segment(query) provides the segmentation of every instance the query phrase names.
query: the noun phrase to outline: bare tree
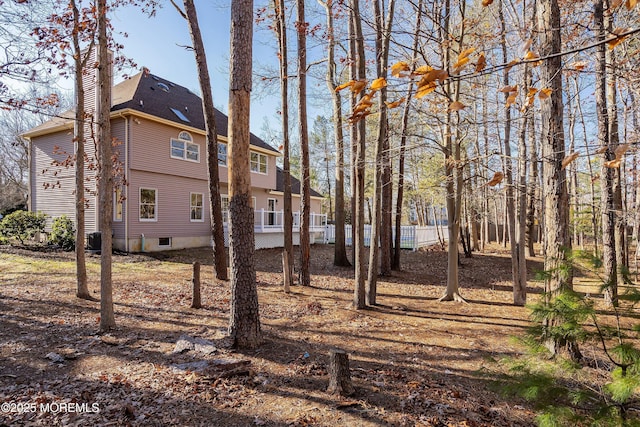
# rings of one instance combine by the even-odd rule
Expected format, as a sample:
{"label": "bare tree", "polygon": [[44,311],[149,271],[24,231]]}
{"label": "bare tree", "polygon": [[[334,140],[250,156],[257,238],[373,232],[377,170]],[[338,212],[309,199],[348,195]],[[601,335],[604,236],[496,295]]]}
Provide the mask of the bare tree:
{"label": "bare tree", "polygon": [[[391,177],[388,134],[387,107],[386,108],[387,92],[386,85],[379,90],[379,114],[377,142],[375,148],[375,171],[373,205],[373,214],[371,222],[371,236],[369,248],[369,255],[368,276],[366,286],[366,297],[368,305],[376,305],[377,281],[379,273],[389,276],[391,269],[390,237],[391,225],[390,217],[391,209],[391,196],[387,190],[391,189]],[[383,15],[381,0],[373,1],[376,36],[376,64],[377,78],[385,79],[388,66],[389,47],[395,2],[395,0],[389,0],[387,19]]]}
{"label": "bare tree", "polygon": [[344,154],[344,139],[342,121],[342,107],[341,94],[335,89],[338,87],[337,80],[335,53],[335,48],[336,42],[335,38],[333,14],[333,0],[328,0],[325,2],[318,0],[321,5],[325,8],[327,21],[327,38],[328,42],[327,51],[327,66],[326,81],[329,91],[331,92],[333,104],[333,118],[336,162],[335,175],[335,230],[334,257],[334,265],[339,266],[351,266],[346,253],[345,222],[344,189],[344,167],[345,163]]}
{"label": "bare tree", "polygon": [[[603,158],[601,170],[601,202],[603,258],[605,293],[605,300],[610,304],[614,303],[617,287],[617,267],[615,234],[616,216],[614,191],[615,169],[608,167],[606,163],[615,160],[615,147],[611,142],[609,115],[607,103],[606,45],[600,44],[597,48],[597,56],[595,65],[596,71],[596,106],[598,121],[598,138],[603,151]],[[599,40],[604,40],[605,36],[604,11],[604,1],[597,1],[594,8],[594,21],[598,32],[597,36]]]}
{"label": "bare tree", "polygon": [[[75,241],[77,297],[83,299],[92,299],[88,289],[85,253],[85,168],[85,147],[86,141],[85,132],[88,115],[85,109],[85,89],[83,76],[89,59],[92,54],[95,37],[92,33],[89,38],[91,42],[87,50],[82,51],[80,43],[84,32],[81,29],[81,23],[92,22],[83,18],[75,0],[69,0],[69,6],[72,10],[73,16],[72,41],[73,48],[76,103],[74,129],[74,139],[76,144],[75,157],[75,206],[76,222]],[[84,28],[92,28],[91,24]]]}
{"label": "bare tree", "polygon": [[[407,142],[407,137],[411,102],[413,91],[413,81],[408,82],[406,101],[403,108],[401,123],[401,136],[398,163],[398,180],[396,201],[395,222],[395,231],[394,250],[392,264],[393,270],[400,270],[401,266],[401,232],[404,190],[405,184],[405,157]],[[419,0],[416,9],[416,22],[412,50],[413,54],[412,63],[412,73],[415,69],[415,64],[417,60],[418,52],[419,33],[421,24],[423,1]]]}

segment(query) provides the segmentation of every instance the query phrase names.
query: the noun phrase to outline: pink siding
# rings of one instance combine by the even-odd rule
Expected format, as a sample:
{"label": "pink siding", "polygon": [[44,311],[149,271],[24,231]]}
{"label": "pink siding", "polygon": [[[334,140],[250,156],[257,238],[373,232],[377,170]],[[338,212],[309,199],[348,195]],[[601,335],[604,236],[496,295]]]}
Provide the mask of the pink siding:
{"label": "pink siding", "polygon": [[[51,223],[52,218],[65,215],[75,221],[75,182],[73,166],[68,167],[51,165],[53,161],[62,161],[68,156],[64,154],[54,154],[54,147],[59,147],[58,151],[63,151],[70,154],[74,152],[73,136],[71,131],[62,131],[45,136],[34,138],[31,145],[31,174],[30,181],[31,199],[30,204],[31,210],[43,212],[49,216],[47,224]],[[88,233],[96,230],[96,219],[95,198],[91,193],[86,194],[89,205],[86,211],[86,227]],[[91,179],[87,187],[94,188],[95,184]],[[86,172],[89,178],[93,176],[91,170]]]}
{"label": "pink siding", "polygon": [[200,146],[200,159],[198,163],[190,161],[171,158],[170,138],[177,138],[182,129],[140,118],[135,118],[129,128],[130,151],[129,166],[131,170],[151,172],[158,172],[168,176],[172,175],[185,177],[206,179],[207,175],[206,168],[206,149],[204,136],[189,132],[194,142]]}
{"label": "pink siding", "polygon": [[[129,193],[127,211],[129,218],[129,238],[134,238],[143,234],[147,237],[155,238],[162,237],[189,237],[206,235],[210,234],[210,228],[208,202],[208,184],[206,180],[186,177],[170,176],[165,174],[140,171],[130,171],[129,186]],[[139,202],[140,188],[156,189],[157,204],[156,209],[156,221],[152,222],[139,221]],[[193,192],[204,194],[203,222],[190,222],[190,194]]]}

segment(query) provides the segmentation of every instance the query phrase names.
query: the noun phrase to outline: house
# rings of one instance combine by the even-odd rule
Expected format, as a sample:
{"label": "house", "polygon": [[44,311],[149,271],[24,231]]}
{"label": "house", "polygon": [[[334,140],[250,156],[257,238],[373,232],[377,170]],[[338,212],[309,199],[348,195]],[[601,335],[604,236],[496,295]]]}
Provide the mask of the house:
{"label": "house", "polygon": [[[144,71],[114,86],[112,94],[111,124],[117,158],[114,199],[113,224],[114,248],[128,252],[164,250],[206,246],[211,244],[204,120],[201,99],[186,88]],[[73,112],[69,112],[28,131],[24,136],[30,141],[30,167],[29,200],[30,210],[43,212],[51,218],[64,214],[75,219],[74,170],[65,163],[68,153],[74,153]],[[250,163],[253,198],[256,248],[278,247],[283,245],[283,187],[282,171],[276,164],[279,152],[252,133]],[[95,153],[95,147],[88,127],[86,147],[89,161],[86,171],[86,230],[87,234],[98,231],[100,213],[97,208]],[[227,117],[216,109],[216,125],[219,138],[218,160],[223,215],[226,227],[228,216]],[[321,195],[313,190],[311,200],[311,242],[323,237],[326,215],[321,214]],[[89,73],[85,79],[87,111],[95,109],[98,97],[93,73]],[[293,178],[293,210],[300,206],[300,182]],[[294,211],[294,245],[299,243],[300,213]]]}

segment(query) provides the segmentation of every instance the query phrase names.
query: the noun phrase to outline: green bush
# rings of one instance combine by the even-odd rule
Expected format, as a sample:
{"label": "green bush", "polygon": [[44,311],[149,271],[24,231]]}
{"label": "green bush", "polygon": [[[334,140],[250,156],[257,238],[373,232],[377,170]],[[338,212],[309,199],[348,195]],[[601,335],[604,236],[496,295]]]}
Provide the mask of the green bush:
{"label": "green bush", "polygon": [[50,243],[58,246],[65,250],[71,251],[71,250],[75,249],[75,230],[73,221],[63,214],[62,216],[54,218],[52,224],[52,229],[49,240]]}
{"label": "green bush", "polygon": [[[568,289],[544,296],[536,303],[530,306],[533,325],[522,340],[536,354],[511,361],[513,368],[502,389],[508,394],[522,397],[536,404],[540,412],[536,419],[539,426],[613,426],[617,427],[640,426],[638,407],[640,400],[640,324],[623,327],[622,317],[635,319],[640,299],[640,290],[635,286],[629,286],[619,296],[619,304],[606,310],[596,309],[593,299]],[[562,269],[591,271],[597,276],[603,261],[581,251],[570,251]],[[544,359],[539,356],[549,342],[564,343],[564,354],[547,354]],[[564,356],[580,355],[580,351],[569,351],[569,343],[579,344],[587,347],[591,356],[569,361]],[[578,374],[584,363],[596,372]],[[594,385],[589,373],[602,380],[604,384]]]}
{"label": "green bush", "polygon": [[46,214],[39,212],[38,213],[27,211],[18,210],[4,217],[0,223],[0,234],[5,237],[11,239],[16,239],[22,244],[24,244],[25,240],[33,239],[37,232],[44,232],[46,221]]}

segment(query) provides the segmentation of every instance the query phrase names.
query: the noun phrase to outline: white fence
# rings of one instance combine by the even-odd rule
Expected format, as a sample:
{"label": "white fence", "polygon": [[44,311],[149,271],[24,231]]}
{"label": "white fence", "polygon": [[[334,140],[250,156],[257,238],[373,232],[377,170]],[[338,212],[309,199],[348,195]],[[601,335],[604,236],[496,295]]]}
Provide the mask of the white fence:
{"label": "white fence", "polygon": [[[414,226],[401,226],[401,248],[415,250],[419,248],[428,246],[439,243],[438,232],[436,226],[426,226],[422,227]],[[335,225],[327,225],[325,233],[325,243],[335,243]],[[345,238],[347,247],[352,245],[352,225],[345,225]],[[371,232],[371,225],[365,224],[364,237],[364,242],[366,247],[370,246]],[[447,238],[446,230],[441,230],[441,236],[446,242]],[[395,226],[392,233],[395,240]]]}

